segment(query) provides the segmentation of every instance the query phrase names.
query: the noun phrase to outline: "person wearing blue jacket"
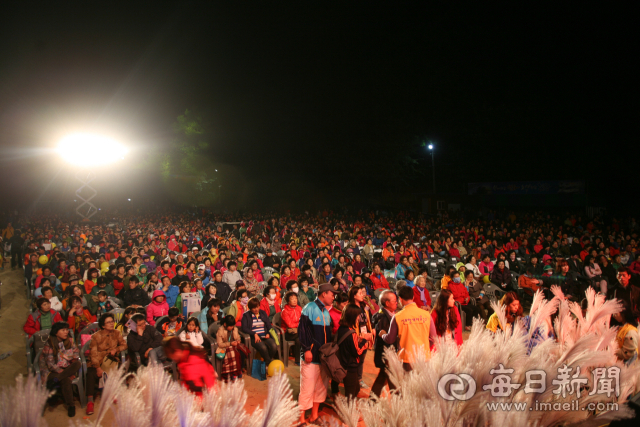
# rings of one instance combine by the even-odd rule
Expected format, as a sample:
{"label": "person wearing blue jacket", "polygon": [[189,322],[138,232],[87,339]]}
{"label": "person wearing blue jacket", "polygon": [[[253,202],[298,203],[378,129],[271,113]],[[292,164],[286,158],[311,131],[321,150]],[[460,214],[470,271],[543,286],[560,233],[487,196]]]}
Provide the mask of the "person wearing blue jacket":
{"label": "person wearing blue jacket", "polygon": [[[329,311],[332,306],[335,291],[330,283],[321,284],[318,291],[318,298],[303,308],[298,328],[298,334],[301,346],[300,377],[300,391],[298,402],[301,412],[300,423],[308,422],[313,423],[318,417],[319,404],[325,401],[329,384],[328,378],[321,374],[320,357],[319,349],[323,345],[332,341],[332,320]],[[308,408],[312,410],[310,419],[305,421],[305,412]]]}
{"label": "person wearing blue jacket", "polygon": [[166,297],[166,301],[169,307],[173,307],[175,304],[177,298],[180,293],[178,286],[171,285],[171,280],[168,275],[161,278],[162,282],[162,290]]}

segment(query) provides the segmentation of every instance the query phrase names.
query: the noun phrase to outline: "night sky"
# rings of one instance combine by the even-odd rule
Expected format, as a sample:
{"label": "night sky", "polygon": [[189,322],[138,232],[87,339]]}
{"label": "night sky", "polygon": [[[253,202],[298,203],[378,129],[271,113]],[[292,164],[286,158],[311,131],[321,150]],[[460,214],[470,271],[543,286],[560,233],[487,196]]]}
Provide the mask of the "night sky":
{"label": "night sky", "polygon": [[[567,8],[513,5],[488,8],[484,2],[454,6],[447,2],[409,6],[392,2],[125,2],[21,2],[19,6],[3,4],[0,16],[0,139],[4,176],[1,197],[19,206],[67,197],[73,185],[70,166],[63,165],[51,150],[62,135],[79,130],[105,131],[135,148],[125,163],[100,172],[100,188],[111,198],[131,197],[164,200],[163,184],[154,171],[140,171],[134,165],[152,150],[159,150],[173,137],[172,122],[189,107],[205,117],[212,164],[219,167],[226,192],[239,194],[234,201],[251,208],[264,200],[287,200],[287,207],[312,200],[332,203],[431,191],[431,159],[420,143],[429,139],[436,144],[436,169],[439,192],[462,192],[466,182],[574,179],[586,180],[591,194],[607,193],[604,203],[616,203],[615,196],[636,186],[639,120],[637,10],[601,4],[601,8],[585,9],[582,3]],[[417,161],[412,169],[394,161],[404,156]]]}

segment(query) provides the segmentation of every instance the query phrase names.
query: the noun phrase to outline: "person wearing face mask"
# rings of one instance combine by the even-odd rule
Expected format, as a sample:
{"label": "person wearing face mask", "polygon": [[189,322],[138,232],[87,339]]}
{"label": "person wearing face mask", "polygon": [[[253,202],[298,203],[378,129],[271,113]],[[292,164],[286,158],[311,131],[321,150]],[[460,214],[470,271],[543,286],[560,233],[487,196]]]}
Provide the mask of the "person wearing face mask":
{"label": "person wearing face mask", "polygon": [[275,314],[281,312],[282,299],[278,296],[278,292],[274,286],[268,286],[264,289],[263,294],[264,298],[260,302],[260,310],[264,311],[268,316],[270,321],[272,321]]}
{"label": "person wearing face mask", "polygon": [[467,331],[471,329],[472,322],[474,317],[481,317],[477,306],[470,303],[471,299],[468,289],[462,282],[459,272],[454,272],[452,276],[453,276],[448,288],[451,292],[455,301],[459,303],[463,312],[466,314],[466,325],[463,325]]}
{"label": "person wearing face mask", "polygon": [[242,317],[244,313],[248,310],[247,305],[249,300],[248,291],[245,289],[241,289],[236,292],[236,300],[231,303],[228,314],[232,316],[236,319],[236,326],[239,327],[241,326]]}
{"label": "person wearing face mask", "polygon": [[301,291],[298,282],[293,280],[287,281],[286,289],[290,292],[294,292],[297,296],[297,305],[302,308],[310,302],[305,292]]}

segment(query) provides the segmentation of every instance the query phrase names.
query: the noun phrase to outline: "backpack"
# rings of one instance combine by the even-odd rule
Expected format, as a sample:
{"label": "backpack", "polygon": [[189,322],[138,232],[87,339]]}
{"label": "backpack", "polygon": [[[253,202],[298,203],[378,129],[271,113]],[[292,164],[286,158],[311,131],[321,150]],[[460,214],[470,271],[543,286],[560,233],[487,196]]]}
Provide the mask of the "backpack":
{"label": "backpack", "polygon": [[346,375],[346,371],[341,364],[337,354],[340,344],[348,337],[352,335],[356,331],[352,331],[349,333],[345,333],[339,340],[323,344],[319,349],[321,365],[326,376],[339,383],[341,383]]}

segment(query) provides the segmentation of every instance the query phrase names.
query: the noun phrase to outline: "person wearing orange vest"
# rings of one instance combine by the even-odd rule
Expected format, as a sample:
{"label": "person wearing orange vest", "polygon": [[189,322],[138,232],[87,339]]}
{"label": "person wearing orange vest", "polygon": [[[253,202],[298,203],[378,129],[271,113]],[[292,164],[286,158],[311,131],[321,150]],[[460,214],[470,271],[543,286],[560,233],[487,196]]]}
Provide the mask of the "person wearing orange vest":
{"label": "person wearing orange vest", "polygon": [[393,316],[389,327],[389,331],[380,330],[379,335],[387,344],[394,344],[398,339],[399,357],[403,362],[403,366],[406,371],[411,371],[411,365],[414,361],[414,353],[421,346],[426,355],[426,359],[430,359],[430,349],[437,339],[437,332],[432,318],[429,312],[418,307],[413,300],[413,289],[407,286],[401,288],[398,292],[398,296],[404,308]]}

